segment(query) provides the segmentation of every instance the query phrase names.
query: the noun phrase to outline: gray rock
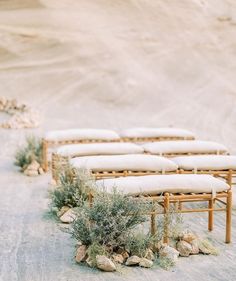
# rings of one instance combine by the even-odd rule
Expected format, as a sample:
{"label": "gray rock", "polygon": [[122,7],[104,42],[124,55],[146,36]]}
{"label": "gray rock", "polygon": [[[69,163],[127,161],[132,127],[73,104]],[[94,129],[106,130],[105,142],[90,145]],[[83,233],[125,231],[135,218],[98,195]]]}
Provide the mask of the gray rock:
{"label": "gray rock", "polygon": [[109,272],[116,271],[116,267],[114,263],[108,258],[106,256],[98,255],[96,256],[96,260],[97,268],[98,268],[104,271]]}
{"label": "gray rock", "polygon": [[179,241],[177,244],[177,249],[182,257],[188,257],[192,251],[192,248],[191,244],[187,243],[189,242],[183,241]]}
{"label": "gray rock", "polygon": [[42,167],[41,166],[38,170],[38,173],[41,175],[45,174],[44,173],[44,171]]}
{"label": "gray rock", "polygon": [[124,258],[122,254],[114,254],[112,257],[113,261],[117,263],[123,264],[125,259]]}
{"label": "gray rock", "polygon": [[35,160],[33,160],[31,164],[27,167],[27,170],[33,170],[38,171],[40,167],[40,164]]}
{"label": "gray rock", "polygon": [[176,263],[178,259],[179,253],[176,249],[169,246],[165,244],[164,245],[164,246],[160,248],[159,252],[159,256],[162,258],[166,258],[170,260],[174,263]]}
{"label": "gray rock", "polygon": [[142,267],[149,268],[153,266],[153,261],[149,259],[145,258],[142,258],[139,263],[139,266]]}
{"label": "gray rock", "polygon": [[192,248],[191,254],[199,254],[200,250],[199,252],[199,244],[197,239],[193,240],[192,240],[190,244],[191,244]]}
{"label": "gray rock", "polygon": [[63,206],[57,213],[57,215],[59,218],[66,212],[70,209],[68,206]]}
{"label": "gray rock", "polygon": [[64,223],[71,223],[75,220],[76,216],[73,210],[74,209],[70,209],[64,213],[60,218],[60,221]]}
{"label": "gray rock", "polygon": [[82,245],[78,247],[75,258],[77,263],[83,262],[87,260],[87,247],[84,245]]}
{"label": "gray rock", "polygon": [[140,263],[141,259],[140,257],[134,255],[134,256],[129,257],[126,262],[125,264],[128,266],[137,265]]}
{"label": "gray rock", "polygon": [[190,231],[188,230],[183,231],[179,236],[179,239],[187,242],[188,243],[192,243],[190,242],[197,239],[197,236]]}
{"label": "gray rock", "polygon": [[197,239],[196,242],[198,246],[200,254],[201,253],[207,255],[211,254],[211,250],[206,247],[203,242],[199,239]]}
{"label": "gray rock", "polygon": [[155,258],[153,251],[151,249],[147,249],[147,250],[144,257],[145,258],[152,261],[156,259]]}
{"label": "gray rock", "polygon": [[93,262],[90,258],[89,256],[86,260],[86,264],[87,263],[89,267],[94,267],[94,266]]}
{"label": "gray rock", "polygon": [[27,176],[34,177],[39,175],[37,170],[30,170],[27,168],[24,172],[25,175]]}

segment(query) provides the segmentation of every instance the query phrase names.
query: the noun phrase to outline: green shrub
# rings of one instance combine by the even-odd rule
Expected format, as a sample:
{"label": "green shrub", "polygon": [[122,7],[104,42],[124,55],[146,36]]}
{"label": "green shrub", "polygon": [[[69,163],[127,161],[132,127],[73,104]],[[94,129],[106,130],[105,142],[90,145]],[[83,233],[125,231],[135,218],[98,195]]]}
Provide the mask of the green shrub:
{"label": "green shrub", "polygon": [[150,234],[144,235],[146,234],[140,233],[136,233],[138,234],[131,234],[128,238],[125,246],[127,250],[132,254],[130,255],[136,255],[143,258],[147,250],[148,249],[150,248],[155,240],[155,237]]}
{"label": "green shrub", "polygon": [[83,244],[86,245],[90,245],[96,242],[100,245],[104,245],[112,247],[112,248],[123,245],[131,231],[133,229],[138,225],[146,220],[145,211],[147,208],[146,204],[140,200],[138,201],[130,197],[127,197],[115,190],[110,194],[104,192],[100,192],[95,197],[92,206],[86,204],[80,209],[77,217],[72,226],[72,236]]}
{"label": "green shrub", "polygon": [[168,270],[175,265],[175,264],[174,260],[171,259],[167,257],[162,257],[160,258],[159,258],[156,260],[156,264],[160,267],[166,270]]}
{"label": "green shrub", "polygon": [[59,174],[59,178],[60,178],[58,186],[49,192],[49,195],[51,200],[51,204],[50,204],[52,208],[60,209],[64,206],[72,207],[78,207],[84,204],[84,202],[88,199],[88,195],[94,185],[94,180],[89,172],[84,170],[72,169],[69,165]]}
{"label": "green shrub", "polygon": [[17,150],[15,157],[15,165],[16,165],[22,168],[22,170],[25,170],[29,164],[31,164],[34,160],[38,162],[40,164],[42,164],[42,141],[39,139],[33,136],[29,136],[31,137],[27,137],[26,142],[26,146]]}
{"label": "green shrub", "polygon": [[88,248],[87,252],[90,259],[93,267],[97,266],[96,265],[96,256],[99,255],[103,255],[108,256],[108,254],[105,246],[101,245],[96,242],[93,242]]}

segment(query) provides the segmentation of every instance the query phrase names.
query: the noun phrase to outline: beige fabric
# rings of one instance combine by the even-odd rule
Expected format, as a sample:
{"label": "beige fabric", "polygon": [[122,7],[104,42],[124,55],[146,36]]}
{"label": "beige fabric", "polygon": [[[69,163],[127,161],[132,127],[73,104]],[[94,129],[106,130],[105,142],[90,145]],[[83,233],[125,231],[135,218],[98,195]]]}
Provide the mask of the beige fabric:
{"label": "beige fabric", "polygon": [[181,157],[177,157],[170,159],[173,161],[178,165],[180,169],[189,170],[227,170],[229,169],[236,170],[236,156],[213,155],[212,155],[205,155],[201,156],[193,156]]}
{"label": "beige fabric", "polygon": [[145,151],[149,153],[154,154],[160,155],[170,153],[168,154],[175,153],[213,153],[217,154],[222,153],[227,153],[228,149],[223,145],[215,142],[209,141],[197,141],[192,140],[194,141],[166,141],[147,143],[142,145]]}
{"label": "beige fabric", "polygon": [[56,151],[56,153],[62,156],[74,157],[78,156],[82,156],[103,155],[112,155],[133,154],[141,154],[145,151],[142,147],[132,143],[127,143],[115,142],[113,143],[100,143],[78,144],[66,145],[59,147]]}
{"label": "beige fabric", "polygon": [[185,194],[193,192],[194,193],[212,193],[224,191],[230,188],[223,180],[217,179],[212,176],[206,175],[150,175],[146,176],[126,177],[98,180],[96,182],[97,187],[100,189],[106,188],[107,192],[111,192],[115,188],[119,191],[129,195],[156,195],[161,194],[165,192],[174,193],[183,193]]}
{"label": "beige fabric", "polygon": [[88,169],[94,171],[127,171],[125,170],[134,171],[161,171],[165,172],[172,171],[177,171],[177,165],[173,162],[165,158],[157,156],[147,155],[138,155],[132,154],[134,155],[123,155],[101,156],[95,156],[79,157],[71,159],[70,162],[75,168],[81,168]]}
{"label": "beige fabric", "polygon": [[119,140],[120,138],[118,134],[114,131],[110,130],[96,129],[66,129],[68,130],[63,130],[51,131],[47,133],[46,132],[45,138],[46,140],[51,141],[55,141],[76,140]]}
{"label": "beige fabric", "polygon": [[154,137],[152,138],[159,137],[180,137],[185,138],[190,137],[194,137],[194,134],[191,132],[187,130],[175,128],[131,128],[129,129],[123,130],[120,134],[121,137],[132,138],[149,138]]}

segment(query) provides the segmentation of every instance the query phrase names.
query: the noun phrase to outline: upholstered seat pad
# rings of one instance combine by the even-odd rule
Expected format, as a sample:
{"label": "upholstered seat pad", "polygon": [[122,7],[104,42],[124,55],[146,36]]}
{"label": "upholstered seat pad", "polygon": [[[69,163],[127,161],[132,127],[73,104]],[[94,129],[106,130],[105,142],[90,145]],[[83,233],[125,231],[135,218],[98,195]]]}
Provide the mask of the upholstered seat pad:
{"label": "upholstered seat pad", "polygon": [[152,154],[157,154],[159,155],[167,153],[217,153],[228,152],[228,149],[223,145],[216,142],[206,141],[202,141],[195,140],[191,141],[166,141],[147,143],[142,145],[142,146],[146,152],[148,152]]}
{"label": "upholstered seat pad", "polygon": [[98,180],[96,182],[97,187],[103,189],[103,187],[106,191],[111,192],[114,188],[121,192],[125,194],[133,195],[137,195],[141,194],[146,195],[156,195],[161,194],[166,192],[173,193],[203,193],[220,192],[230,189],[229,185],[222,180],[218,179],[208,175],[150,175],[146,176],[124,177],[108,179]]}
{"label": "upholstered seat pad", "polygon": [[121,138],[122,137],[131,138],[147,138],[170,137],[174,137],[189,138],[189,137],[193,138],[194,136],[195,135],[191,132],[187,130],[175,128],[132,128],[124,130],[120,133]]}
{"label": "upholstered seat pad", "polygon": [[134,154],[130,155],[123,155],[101,156],[91,156],[79,157],[71,159],[70,162],[75,168],[83,168],[88,169],[94,171],[127,171],[125,170],[134,171],[164,171],[168,172],[177,170],[177,165],[173,162],[163,157],[148,155],[137,155]]}
{"label": "upholstered seat pad", "polygon": [[110,130],[98,129],[69,129],[67,130],[60,130],[52,131],[48,132],[45,136],[45,139],[49,141],[57,141],[76,140],[119,140],[120,138],[118,134],[114,131]]}
{"label": "upholstered seat pad", "polygon": [[227,170],[229,169],[236,170],[236,156],[212,155],[205,155],[201,156],[189,156],[183,157],[185,156],[179,157],[175,157],[170,160],[174,161],[177,164],[180,169],[189,170]]}
{"label": "upholstered seat pad", "polygon": [[145,151],[142,147],[132,143],[127,143],[115,142],[113,143],[98,143],[80,144],[76,144],[66,145],[59,147],[56,151],[56,153],[62,156],[74,157],[79,156],[101,155],[112,155],[121,154],[119,155],[126,154],[141,154]]}

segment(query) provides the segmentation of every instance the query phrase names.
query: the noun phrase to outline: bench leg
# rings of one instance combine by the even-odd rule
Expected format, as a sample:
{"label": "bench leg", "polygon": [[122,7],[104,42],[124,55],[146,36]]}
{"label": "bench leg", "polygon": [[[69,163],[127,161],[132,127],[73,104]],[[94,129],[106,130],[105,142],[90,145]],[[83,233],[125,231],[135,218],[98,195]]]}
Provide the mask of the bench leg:
{"label": "bench leg", "polygon": [[42,142],[42,148],[43,152],[42,150],[43,156],[42,154],[43,160],[43,168],[46,173],[48,170],[48,162],[47,157],[48,145],[46,141],[44,139]]}
{"label": "bench leg", "polygon": [[154,235],[156,234],[156,214],[154,213],[152,214],[151,215],[151,234]]}
{"label": "bench leg", "polygon": [[168,245],[169,239],[169,216],[168,218],[169,214],[169,204],[170,206],[169,197],[169,193],[166,193],[164,197],[164,238],[163,236],[164,243],[167,243]]}
{"label": "bench leg", "polygon": [[226,181],[231,188],[232,186],[232,170],[229,170],[228,173],[227,177],[227,181]]}
{"label": "bench leg", "polygon": [[232,191],[230,190],[229,189],[227,198],[226,213],[226,241],[224,242],[229,243],[231,242],[231,232],[232,220],[231,215],[232,217]]}
{"label": "bench leg", "polygon": [[[215,211],[212,210],[208,211],[208,230],[211,231],[213,230],[213,220],[214,212]],[[210,201],[209,199],[208,207],[209,209],[213,209],[214,207],[214,201],[212,198]]]}

